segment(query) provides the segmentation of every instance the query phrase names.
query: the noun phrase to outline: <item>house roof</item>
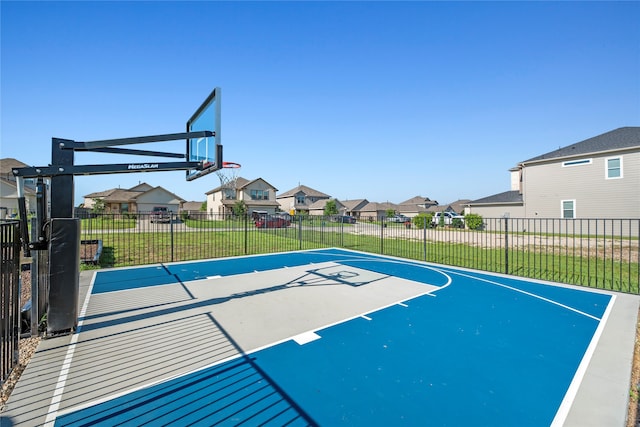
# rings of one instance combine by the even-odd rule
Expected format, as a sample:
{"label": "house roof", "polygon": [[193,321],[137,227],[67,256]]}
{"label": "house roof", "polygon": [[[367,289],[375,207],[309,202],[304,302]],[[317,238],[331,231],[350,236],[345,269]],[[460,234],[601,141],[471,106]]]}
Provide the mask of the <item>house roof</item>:
{"label": "house roof", "polygon": [[343,208],[344,208],[344,206],[342,202],[338,200],[334,199],[320,199],[308,206],[308,209],[313,210],[324,210],[324,209],[326,205],[329,200],[334,200],[336,204],[337,209],[339,210]]}
{"label": "house roof", "polygon": [[91,193],[83,197],[88,198],[100,198],[105,201],[114,202],[127,202],[135,199],[141,195],[157,189],[164,191],[180,201],[184,201],[184,199],[160,186],[154,187],[151,186],[146,183],[142,183],[128,189],[115,188],[98,192]]}
{"label": "house roof", "polygon": [[527,163],[558,158],[582,155],[607,151],[616,150],[627,149],[635,147],[640,147],[640,127],[622,127],[594,137],[555,150],[532,158],[520,163]]}
{"label": "house roof", "polygon": [[277,196],[277,198],[291,197],[301,192],[310,197],[329,198],[331,197],[326,194],[311,188],[303,185],[300,185],[296,187]]}
{"label": "house roof", "polygon": [[28,165],[14,158],[4,158],[0,160],[0,174],[4,177],[14,177],[12,170],[12,168],[16,168],[27,167]]}
{"label": "house roof", "polygon": [[395,210],[397,209],[397,205],[388,202],[382,203],[374,202],[370,202],[364,206],[359,210],[362,212],[369,212],[378,211],[376,212],[385,211],[391,209],[391,210]]}
{"label": "house roof", "polygon": [[94,198],[105,197],[107,196],[118,189],[117,188],[113,188],[113,189],[106,190],[98,192],[91,193],[84,196],[86,198]]}
{"label": "house roof", "polygon": [[182,206],[182,210],[189,211],[199,211],[203,204],[207,202],[197,201],[186,201],[188,202],[184,202]]}
{"label": "house roof", "polygon": [[143,193],[138,191],[133,191],[122,189],[115,189],[108,194],[104,196],[99,196],[105,201],[113,202],[120,201],[129,201],[134,199]]}
{"label": "house roof", "polygon": [[420,196],[416,196],[404,201],[399,204],[400,206],[405,205],[423,205],[427,206],[438,205],[438,201],[433,201],[427,197]]}
{"label": "house roof", "polygon": [[468,205],[471,200],[469,199],[460,199],[446,205],[446,208],[450,208],[451,209],[457,213],[459,213],[463,212],[466,205]]}
{"label": "house roof", "polygon": [[516,191],[508,191],[479,199],[469,202],[468,205],[487,204],[494,204],[517,203],[523,203],[523,198],[519,191],[515,190]]}
{"label": "house roof", "polygon": [[[235,189],[241,190],[246,187],[258,181],[262,181],[275,191],[278,189],[276,188],[262,178],[258,178],[251,180],[241,177],[237,177],[235,185]],[[221,185],[205,193],[208,195],[217,192],[221,191],[225,185]]]}
{"label": "house roof", "polygon": [[344,200],[339,202],[349,211],[352,211],[362,207],[369,203],[368,200],[364,199],[356,199],[352,200]]}

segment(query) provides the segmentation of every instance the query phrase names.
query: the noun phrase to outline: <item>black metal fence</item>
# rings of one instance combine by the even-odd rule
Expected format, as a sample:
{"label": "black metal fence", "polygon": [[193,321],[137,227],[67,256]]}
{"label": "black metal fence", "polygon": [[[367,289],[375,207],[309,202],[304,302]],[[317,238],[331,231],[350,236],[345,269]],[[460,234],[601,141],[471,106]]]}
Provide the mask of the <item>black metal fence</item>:
{"label": "black metal fence", "polygon": [[[208,215],[210,214],[172,215],[171,221],[161,222],[146,214],[91,215],[82,219],[82,257],[88,265],[94,263],[104,267],[147,264],[330,247],[337,247],[486,271],[636,294],[640,293],[640,272],[638,260],[640,245],[640,219],[551,219],[485,218],[475,230],[467,227],[433,226],[429,222],[393,223],[384,218],[353,223],[340,222],[340,217],[298,216],[276,216],[257,224],[249,217]],[[99,250],[99,259],[94,253]]]}
{"label": "black metal fence", "polygon": [[20,314],[20,254],[19,225],[17,221],[2,221],[0,223],[0,240],[1,262],[0,287],[0,363],[1,379],[0,384],[3,384],[19,360]]}

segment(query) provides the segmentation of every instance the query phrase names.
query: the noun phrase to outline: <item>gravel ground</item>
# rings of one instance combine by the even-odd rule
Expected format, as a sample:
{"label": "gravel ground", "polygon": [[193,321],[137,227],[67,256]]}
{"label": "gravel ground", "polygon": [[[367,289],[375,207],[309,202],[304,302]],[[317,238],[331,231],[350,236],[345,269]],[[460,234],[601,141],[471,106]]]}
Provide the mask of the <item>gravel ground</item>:
{"label": "gravel ground", "polygon": [[[15,366],[8,379],[2,385],[0,392],[0,413],[4,408],[5,404],[9,397],[17,382],[32,356],[35,352],[42,337],[36,337],[24,338],[19,340],[19,364]],[[31,276],[30,271],[22,271],[22,285],[21,308],[31,298]]]}

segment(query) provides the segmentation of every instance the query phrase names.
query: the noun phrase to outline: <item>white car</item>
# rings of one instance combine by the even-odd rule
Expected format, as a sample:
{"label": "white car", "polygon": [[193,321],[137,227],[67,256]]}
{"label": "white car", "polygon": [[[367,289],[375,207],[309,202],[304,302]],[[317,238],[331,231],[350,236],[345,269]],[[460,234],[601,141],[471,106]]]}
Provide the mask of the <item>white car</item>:
{"label": "white car", "polygon": [[443,221],[444,225],[454,225],[454,220],[459,219],[462,226],[464,226],[464,216],[459,215],[454,212],[444,211],[446,212],[436,212],[433,216],[431,221],[433,226],[438,226],[441,222],[441,217],[443,217]]}
{"label": "white car", "polygon": [[404,223],[409,222],[412,220],[411,219],[403,215],[395,215],[390,217],[386,220],[389,222],[400,223]]}

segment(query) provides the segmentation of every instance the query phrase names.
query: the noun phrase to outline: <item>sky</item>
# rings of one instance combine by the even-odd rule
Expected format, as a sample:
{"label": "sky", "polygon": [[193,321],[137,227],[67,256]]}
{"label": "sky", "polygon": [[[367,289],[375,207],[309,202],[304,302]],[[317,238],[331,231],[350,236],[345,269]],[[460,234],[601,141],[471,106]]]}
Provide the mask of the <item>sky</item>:
{"label": "sky", "polygon": [[[212,1],[0,2],[0,90],[0,158],[15,158],[33,167],[50,165],[52,137],[86,141],[184,132],[186,121],[214,87],[220,87],[224,160],[242,164],[238,175],[250,180],[262,178],[282,193],[302,184],[341,200],[354,199],[399,203],[418,195],[445,204],[460,199],[476,199],[510,190],[509,170],[521,161],[624,126],[640,126],[640,2],[216,2]],[[221,184],[215,173],[187,183],[183,171],[85,176],[75,177],[75,205],[81,204],[85,194],[112,188],[130,188],[141,182],[163,187],[188,201],[205,201],[205,193]],[[75,165],[142,162],[150,158],[99,153],[75,153]],[[184,153],[185,141],[126,147]]]}

